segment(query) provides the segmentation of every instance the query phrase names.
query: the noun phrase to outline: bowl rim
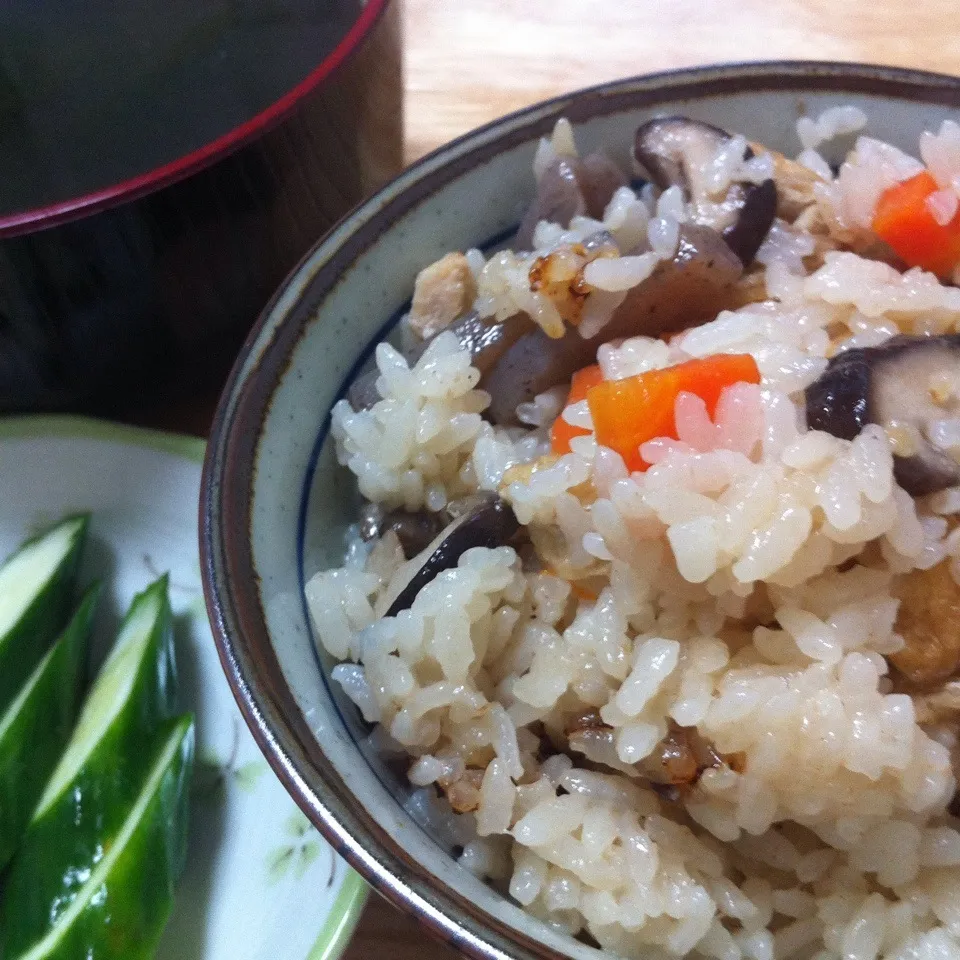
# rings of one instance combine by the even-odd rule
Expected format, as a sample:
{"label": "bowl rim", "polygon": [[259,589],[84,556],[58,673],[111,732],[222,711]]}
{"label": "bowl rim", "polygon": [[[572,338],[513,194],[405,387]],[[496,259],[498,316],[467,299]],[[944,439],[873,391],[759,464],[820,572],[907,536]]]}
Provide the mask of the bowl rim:
{"label": "bowl rim", "polygon": [[[206,604],[221,662],[243,715],[269,763],[304,812],[332,845],[378,892],[433,934],[475,960],[549,960],[558,954],[467,902],[457,893],[432,882],[424,866],[407,862],[395,872],[385,860],[397,859],[395,845],[342,786],[323,777],[323,754],[297,710],[285,716],[281,701],[293,702],[269,638],[262,611],[249,536],[257,446],[266,411],[310,316],[293,316],[310,294],[328,295],[345,269],[405,212],[491,155],[547,130],[559,114],[576,121],[619,106],[653,106],[663,101],[740,92],[805,91],[868,93],[921,103],[960,107],[960,78],[932,72],[862,63],[809,60],[729,63],[664,71],[607,82],[565,93],[498,118],[433,150],[336,223],[294,268],[261,313],[240,352],[223,391],[212,426],[202,478],[199,522],[201,569]],[[258,635],[267,661],[257,663],[252,635]]]}
{"label": "bowl rim", "polygon": [[0,240],[50,228],[136,200],[199,172],[249,143],[289,117],[301,101],[328,79],[357,49],[378,23],[391,0],[366,0],[365,4],[333,49],[300,81],[268,106],[231,129],[181,156],[115,183],[60,201],[0,215]]}

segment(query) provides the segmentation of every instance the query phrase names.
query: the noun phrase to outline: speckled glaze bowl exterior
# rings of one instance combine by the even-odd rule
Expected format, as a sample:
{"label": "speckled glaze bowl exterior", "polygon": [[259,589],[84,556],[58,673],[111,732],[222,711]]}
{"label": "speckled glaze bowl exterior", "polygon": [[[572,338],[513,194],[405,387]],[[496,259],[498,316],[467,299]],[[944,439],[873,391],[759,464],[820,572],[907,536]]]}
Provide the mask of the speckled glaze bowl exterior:
{"label": "speckled glaze bowl exterior", "polygon": [[857,104],[870,116],[870,134],[905,146],[960,108],[960,79],[860,65],[809,63],[723,66],[630,79],[558,98],[482,128],[426,157],[340,223],[310,253],[267,307],[241,354],[220,404],[207,457],[201,503],[202,569],[207,602],[222,661],[243,712],[267,757],[300,806],[343,856],[389,900],[416,915],[429,930],[472,958],[596,958],[597,950],[556,933],[457,866],[441,838],[432,836],[404,809],[407,788],[370,749],[357,711],[329,681],[330,662],[317,651],[301,588],[315,570],[340,564],[343,530],[354,517],[353,480],[335,461],[328,432],[329,410],[404,308],[418,270],[450,249],[464,249],[504,235],[515,225],[533,190],[531,163],[537,143],[561,115],[572,120],[583,152],[602,145],[625,166],[636,125],[658,113],[684,112],[790,152],[797,149],[793,127],[798,116],[843,103]]}

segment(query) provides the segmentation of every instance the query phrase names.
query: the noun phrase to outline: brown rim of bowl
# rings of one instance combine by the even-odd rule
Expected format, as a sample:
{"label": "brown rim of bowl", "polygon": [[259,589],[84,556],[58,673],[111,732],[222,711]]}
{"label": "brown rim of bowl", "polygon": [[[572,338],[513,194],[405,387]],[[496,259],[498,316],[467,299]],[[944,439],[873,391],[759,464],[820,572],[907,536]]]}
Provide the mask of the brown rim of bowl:
{"label": "brown rim of bowl", "polygon": [[[960,79],[939,74],[871,65],[814,61],[785,61],[722,65],[666,72],[607,83],[538,103],[471,132],[434,151],[341,220],[295,268],[262,313],[239,354],[217,409],[204,466],[200,502],[200,553],[205,600],[222,664],[246,722],[277,775],[302,809],[336,850],[393,904],[413,914],[432,933],[469,956],[489,960],[547,960],[557,953],[488,915],[454,891],[436,888],[422,865],[411,860],[353,798],[322,753],[294,701],[272,648],[260,604],[249,534],[254,462],[262,422],[294,349],[317,304],[335,287],[341,274],[386,229],[416,205],[464,172],[503,150],[547,132],[560,114],[575,122],[628,107],[654,106],[666,99],[705,98],[743,91],[866,93],[929,104],[960,106]],[[343,242],[311,264],[328,239],[347,228]],[[272,320],[276,329],[259,343]],[[446,154],[450,161],[433,169]]]}

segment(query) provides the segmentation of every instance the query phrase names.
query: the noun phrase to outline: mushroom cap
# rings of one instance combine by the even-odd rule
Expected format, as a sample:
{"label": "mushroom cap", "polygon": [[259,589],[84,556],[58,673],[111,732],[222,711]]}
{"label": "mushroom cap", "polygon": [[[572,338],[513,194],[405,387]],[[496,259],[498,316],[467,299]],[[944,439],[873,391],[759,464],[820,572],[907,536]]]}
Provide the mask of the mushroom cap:
{"label": "mushroom cap", "polygon": [[895,426],[909,430],[916,448],[914,454],[894,456],[894,475],[900,486],[913,496],[922,496],[960,483],[960,463],[931,439],[932,427],[937,421],[960,418],[960,396],[947,395],[937,399],[934,388],[938,382],[960,381],[960,334],[929,337],[899,335],[876,347],[850,349],[833,358],[822,376],[806,390],[807,421],[810,429],[822,430],[843,439],[852,439],[870,422],[886,427]]}
{"label": "mushroom cap", "polygon": [[[706,198],[708,193],[704,180],[705,171],[710,167],[717,153],[733,139],[725,130],[705,122],[682,116],[668,116],[654,119],[640,126],[635,134],[634,155],[639,164],[647,171],[653,183],[662,190],[676,185],[681,188],[687,200]],[[758,183],[738,181],[729,186],[722,204],[731,210],[732,220],[722,230],[723,238],[745,266],[751,263],[777,215],[777,187],[771,178]],[[753,158],[752,149],[745,144],[743,160]]]}
{"label": "mushroom cap", "polygon": [[493,548],[505,545],[519,529],[519,523],[509,504],[496,494],[482,494],[475,497],[474,502],[440,532],[428,546],[402,566],[394,577],[387,592],[377,601],[377,616],[394,616],[411,606],[420,590],[443,571],[457,566],[462,555],[468,550],[475,547]]}

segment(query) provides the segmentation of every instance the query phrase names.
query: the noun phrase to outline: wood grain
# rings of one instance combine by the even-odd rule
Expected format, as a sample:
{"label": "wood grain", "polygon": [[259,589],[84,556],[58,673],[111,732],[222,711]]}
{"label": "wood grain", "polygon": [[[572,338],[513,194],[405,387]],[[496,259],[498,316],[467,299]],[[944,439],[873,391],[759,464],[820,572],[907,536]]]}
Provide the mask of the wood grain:
{"label": "wood grain", "polygon": [[[630,75],[715,62],[787,59],[850,60],[960,73],[960,23],[953,0],[684,0],[401,0],[405,39],[405,158],[409,162],[460,134],[518,108],[573,89]],[[430,941],[416,925],[377,897],[372,897],[344,960],[453,960],[455,953]]]}
{"label": "wood grain", "polygon": [[707,63],[790,58],[871,62],[960,73],[960,24],[954,0],[688,0],[424,0],[401,0],[405,22],[406,158],[410,161],[461,133],[518,108],[563,92],[624,76]]}
{"label": "wood grain", "polygon": [[376,894],[371,897],[350,944],[342,960],[457,960],[462,954],[436,942],[409,917],[399,912]]}

